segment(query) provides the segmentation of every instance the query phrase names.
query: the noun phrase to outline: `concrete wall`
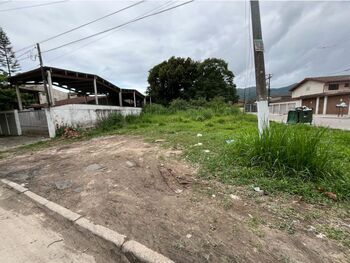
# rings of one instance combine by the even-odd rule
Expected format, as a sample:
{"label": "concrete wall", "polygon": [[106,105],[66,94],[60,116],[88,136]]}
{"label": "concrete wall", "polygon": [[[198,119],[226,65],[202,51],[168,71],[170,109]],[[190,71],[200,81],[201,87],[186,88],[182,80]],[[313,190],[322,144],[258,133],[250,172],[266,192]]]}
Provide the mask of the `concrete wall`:
{"label": "concrete wall", "polygon": [[324,92],[324,83],[319,82],[315,81],[308,81],[304,83],[299,87],[293,91],[292,92],[292,98],[297,98],[301,96],[305,96],[310,95],[322,93]]}
{"label": "concrete wall", "polygon": [[5,136],[17,136],[22,134],[22,132],[19,120],[18,112],[17,110],[13,110],[11,111],[4,111],[0,112],[0,135]]}
{"label": "concrete wall", "polygon": [[87,128],[92,127],[100,120],[107,117],[112,113],[119,113],[124,116],[129,115],[138,115],[142,112],[142,108],[129,107],[109,106],[98,105],[80,104],[73,104],[69,105],[66,105],[54,107],[47,111],[49,125],[48,126],[50,137],[55,137],[55,130],[61,127],[67,126],[72,127],[78,127]]}
{"label": "concrete wall", "polygon": [[274,103],[270,103],[269,108],[270,115],[271,114],[283,115],[288,114],[288,111],[300,106],[301,106],[301,104],[299,100],[295,100],[297,101],[278,102]]}
{"label": "concrete wall", "polygon": [[38,135],[47,136],[49,135],[48,126],[47,116],[46,110],[38,110],[36,111],[22,111],[18,113],[19,117],[19,120],[21,127],[23,135]]}

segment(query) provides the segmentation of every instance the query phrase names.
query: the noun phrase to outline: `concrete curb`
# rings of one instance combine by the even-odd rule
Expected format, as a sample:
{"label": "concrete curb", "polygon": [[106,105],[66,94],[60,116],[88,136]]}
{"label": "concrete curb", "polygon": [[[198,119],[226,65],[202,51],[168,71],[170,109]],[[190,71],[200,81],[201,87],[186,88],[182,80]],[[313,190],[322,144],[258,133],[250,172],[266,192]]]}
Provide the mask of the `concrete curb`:
{"label": "concrete curb", "polygon": [[9,186],[20,193],[22,193],[38,204],[72,222],[77,227],[81,228],[98,237],[106,241],[119,249],[131,263],[173,263],[175,262],[160,254],[133,240],[127,240],[127,237],[103,226],[95,224],[81,215],[48,200],[32,192],[28,189],[18,184],[5,179],[1,179],[1,182]]}

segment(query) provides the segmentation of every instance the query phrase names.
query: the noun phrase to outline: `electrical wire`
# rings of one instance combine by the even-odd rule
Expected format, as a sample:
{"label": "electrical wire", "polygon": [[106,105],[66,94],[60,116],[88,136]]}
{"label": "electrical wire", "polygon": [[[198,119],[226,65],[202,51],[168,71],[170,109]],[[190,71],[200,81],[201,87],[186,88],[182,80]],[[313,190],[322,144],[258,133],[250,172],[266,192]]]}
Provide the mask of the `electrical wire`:
{"label": "electrical wire", "polygon": [[62,0],[64,1],[59,1],[46,3],[34,5],[31,5],[19,7],[5,9],[1,9],[0,12],[12,11],[26,9],[37,7],[45,6],[61,3],[69,1],[70,0]]}
{"label": "electrical wire", "polygon": [[[50,37],[41,41],[37,42],[40,43],[44,43],[53,39],[57,38],[61,36],[72,32],[86,26],[116,14],[145,2],[145,0],[143,0],[133,4],[129,5],[121,9],[119,9],[108,14],[78,26],[66,31]],[[24,50],[31,47],[35,45],[36,44],[33,44],[26,47],[20,49],[15,52],[18,52]]]}
{"label": "electrical wire", "polygon": [[179,7],[182,6],[183,6],[192,2],[194,2],[194,0],[190,0],[180,4],[167,8],[157,12],[152,13],[148,15],[143,16],[129,21],[114,27],[107,29],[91,35],[72,41],[56,47],[44,51],[41,53],[45,53],[53,51],[72,44],[88,39],[93,37],[113,30],[119,28],[146,18],[154,16]]}
{"label": "electrical wire", "polygon": [[[123,28],[119,28],[109,32],[101,37],[87,43],[80,46],[75,49],[71,50],[70,51],[63,54],[52,59],[47,61],[47,63],[49,63],[53,61],[55,61],[62,58],[74,53],[78,50],[80,50],[85,47],[92,44],[97,42],[105,38],[119,30]],[[164,4],[152,9],[137,17],[135,18],[138,18],[148,14],[155,11],[166,7],[172,4],[177,2],[177,0],[175,1],[169,1]]]}

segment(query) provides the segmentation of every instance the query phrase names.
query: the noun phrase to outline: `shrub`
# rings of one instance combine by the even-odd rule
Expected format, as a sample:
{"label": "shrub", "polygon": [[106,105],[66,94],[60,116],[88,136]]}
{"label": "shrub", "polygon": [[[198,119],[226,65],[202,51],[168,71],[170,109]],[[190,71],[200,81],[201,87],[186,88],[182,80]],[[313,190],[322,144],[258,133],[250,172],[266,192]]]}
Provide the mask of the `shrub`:
{"label": "shrub", "polygon": [[117,128],[121,128],[124,124],[125,121],[124,116],[118,113],[113,113],[108,116],[108,117],[103,118],[97,122],[97,128],[102,130],[104,131],[113,129]]}
{"label": "shrub", "polygon": [[170,104],[169,108],[171,112],[182,111],[189,109],[190,107],[189,103],[185,100],[181,99],[176,99],[174,100],[170,103]]}
{"label": "shrub", "polygon": [[169,110],[165,107],[163,105],[157,104],[149,104],[151,105],[146,105],[143,109],[143,113],[158,114],[165,114],[169,113]]}

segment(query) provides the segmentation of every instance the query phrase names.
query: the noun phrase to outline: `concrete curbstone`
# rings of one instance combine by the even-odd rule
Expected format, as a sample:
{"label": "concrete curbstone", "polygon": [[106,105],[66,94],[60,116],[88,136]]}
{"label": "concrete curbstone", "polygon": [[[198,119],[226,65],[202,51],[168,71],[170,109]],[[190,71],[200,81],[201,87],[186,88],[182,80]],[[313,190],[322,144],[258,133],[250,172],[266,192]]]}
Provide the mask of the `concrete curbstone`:
{"label": "concrete curbstone", "polygon": [[30,198],[34,201],[40,204],[45,206],[49,201],[50,203],[50,201],[30,191],[26,191],[25,193],[24,191],[24,195],[28,196]]}
{"label": "concrete curbstone", "polygon": [[107,241],[112,243],[119,248],[121,248],[126,239],[126,236],[120,234],[112,230],[100,225],[97,225],[85,218],[80,218],[74,222],[76,224],[82,228],[87,230],[94,234],[95,235]]}
{"label": "concrete curbstone", "polygon": [[122,248],[122,252],[123,252],[130,262],[151,263],[173,263],[175,262],[166,257],[150,249],[134,240],[131,240],[124,243]]}
{"label": "concrete curbstone", "polygon": [[10,181],[6,184],[8,185],[17,191],[21,193],[23,193],[29,190],[29,189],[26,188],[16,183]]}
{"label": "concrete curbstone", "polygon": [[50,210],[57,213],[58,214],[62,216],[70,221],[74,221],[73,222],[83,216],[74,212],[59,205],[53,202],[50,201],[43,206],[47,207]]}

